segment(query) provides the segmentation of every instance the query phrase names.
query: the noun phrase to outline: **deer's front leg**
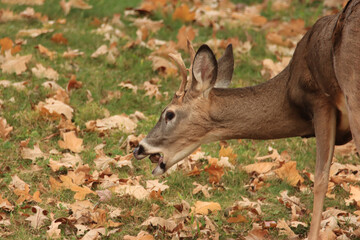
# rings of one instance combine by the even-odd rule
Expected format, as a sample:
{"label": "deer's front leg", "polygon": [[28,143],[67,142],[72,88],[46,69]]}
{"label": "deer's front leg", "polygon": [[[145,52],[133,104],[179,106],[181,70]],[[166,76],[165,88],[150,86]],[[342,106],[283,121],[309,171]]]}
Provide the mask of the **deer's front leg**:
{"label": "deer's front leg", "polygon": [[327,191],[330,167],[333,155],[335,141],[336,129],[336,113],[335,109],[331,106],[326,106],[322,105],[322,108],[316,109],[314,116],[314,124],[317,150],[315,174],[314,193],[313,213],[310,230],[309,236],[308,240],[314,240],[319,239],[320,221],[321,223],[324,200]]}

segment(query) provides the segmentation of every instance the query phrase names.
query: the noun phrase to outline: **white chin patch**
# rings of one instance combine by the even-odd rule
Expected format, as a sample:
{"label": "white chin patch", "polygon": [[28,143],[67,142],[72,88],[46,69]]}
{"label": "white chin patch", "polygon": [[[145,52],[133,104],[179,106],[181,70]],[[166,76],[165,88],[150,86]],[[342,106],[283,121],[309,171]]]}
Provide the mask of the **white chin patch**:
{"label": "white chin patch", "polygon": [[157,166],[152,172],[153,175],[157,176],[161,175],[165,172],[164,169],[161,168],[160,165],[157,165]]}

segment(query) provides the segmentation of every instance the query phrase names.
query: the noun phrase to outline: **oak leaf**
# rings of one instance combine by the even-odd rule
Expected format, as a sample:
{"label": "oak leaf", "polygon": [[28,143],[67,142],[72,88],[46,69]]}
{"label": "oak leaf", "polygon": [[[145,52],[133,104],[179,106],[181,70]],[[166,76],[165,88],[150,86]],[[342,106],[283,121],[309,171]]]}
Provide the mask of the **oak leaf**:
{"label": "oak leaf", "polygon": [[165,181],[161,183],[160,184],[158,179],[155,180],[147,180],[146,183],[146,189],[151,192],[152,191],[158,191],[160,190],[162,192],[170,187],[167,185],[165,185],[166,181]]}
{"label": "oak leaf", "polygon": [[6,199],[3,199],[1,193],[0,196],[0,209],[2,209],[6,211],[12,211],[14,210],[14,206],[7,200],[9,199],[4,198]]}
{"label": "oak leaf", "polygon": [[38,206],[36,206],[32,208],[33,213],[35,213],[35,214],[25,219],[25,220],[30,221],[31,226],[36,229],[38,229],[44,225],[46,220],[50,219],[45,215],[47,215],[47,211]]}
{"label": "oak leaf", "polygon": [[61,238],[61,229],[59,229],[59,224],[60,226],[62,222],[61,221],[55,222],[58,220],[53,220],[50,225],[48,231],[47,229],[46,235],[51,239],[57,239]]}
{"label": "oak leaf", "polygon": [[28,147],[21,148],[21,155],[23,159],[29,159],[33,161],[36,161],[37,158],[45,158],[49,155],[43,153],[39,147],[39,145],[37,144],[35,144],[33,149],[27,148]]}

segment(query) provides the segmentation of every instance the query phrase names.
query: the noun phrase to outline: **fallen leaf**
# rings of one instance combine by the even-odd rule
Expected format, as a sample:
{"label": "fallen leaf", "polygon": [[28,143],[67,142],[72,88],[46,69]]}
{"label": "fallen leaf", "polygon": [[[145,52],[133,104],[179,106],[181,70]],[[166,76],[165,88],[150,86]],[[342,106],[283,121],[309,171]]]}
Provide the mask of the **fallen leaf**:
{"label": "fallen leaf", "polygon": [[165,230],[166,231],[171,232],[175,229],[177,225],[174,221],[167,219],[166,219],[159,217],[149,217],[148,219],[144,221],[141,225],[144,226],[159,226]]}
{"label": "fallen leaf", "polygon": [[192,194],[194,194],[194,195],[201,191],[204,194],[205,198],[209,198],[210,196],[209,191],[208,193],[208,188],[210,188],[206,185],[204,185],[204,186],[196,182],[193,182],[193,186],[194,185],[197,187],[193,189]]}
{"label": "fallen leaf", "polygon": [[210,202],[196,201],[195,205],[194,206],[194,211],[196,214],[207,215],[212,212],[215,212],[221,210],[221,207],[219,203],[215,202]]}
{"label": "fallen leaf", "polygon": [[232,148],[230,147],[232,146],[224,147],[226,146],[221,146],[221,148],[219,152],[219,156],[220,158],[223,157],[228,157],[229,161],[233,164],[237,163],[236,162],[237,154],[235,154]]}
{"label": "fallen leaf", "polygon": [[13,127],[8,124],[5,118],[1,117],[0,118],[0,137],[4,140],[8,138],[10,134],[13,129]]}
{"label": "fallen leaf", "polygon": [[148,198],[150,193],[142,186],[140,185],[116,185],[118,186],[111,187],[110,190],[115,193],[117,193],[121,195],[129,195],[134,197],[139,200],[143,200]]}
{"label": "fallen leaf", "polygon": [[50,219],[45,215],[47,215],[47,211],[38,206],[34,206],[36,207],[32,207],[32,210],[35,214],[25,219],[25,220],[30,221],[31,226],[36,229],[38,229],[44,225],[46,220]]}
{"label": "fallen leaf", "polygon": [[183,25],[179,30],[177,37],[178,42],[177,43],[178,48],[179,48],[186,51],[188,50],[187,45],[187,43],[188,39],[191,43],[193,41],[198,32],[198,31],[194,29],[190,26],[187,26]]}
{"label": "fallen leaf", "polygon": [[275,170],[275,172],[280,179],[287,181],[290,185],[294,186],[297,186],[300,182],[300,184],[305,181],[304,180],[302,176],[301,176],[296,168],[296,162],[294,161],[291,161],[287,162],[278,169]]}
{"label": "fallen leaf", "polygon": [[209,173],[209,182],[212,184],[216,183],[215,184],[220,182],[221,179],[224,174],[224,168],[215,164],[211,164],[211,165],[205,168],[204,171],[207,171],[205,172]]}
{"label": "fallen leaf", "polygon": [[9,50],[5,52],[5,57],[1,57],[0,55],[1,70],[2,68],[3,73],[15,73],[18,75],[19,75],[25,71],[26,71],[27,67],[26,64],[31,60],[32,56],[33,55],[29,55],[21,56],[17,54],[16,56],[12,56],[10,51]]}
{"label": "fallen leaf", "polygon": [[31,69],[33,74],[38,78],[48,78],[46,79],[57,81],[59,77],[59,75],[54,69],[50,68],[51,67],[45,68],[41,63],[40,65],[39,63],[35,65],[37,66]]}
{"label": "fallen leaf", "polygon": [[0,209],[7,211],[13,211],[14,209],[14,205],[13,205],[8,201],[9,200],[5,198],[4,200],[1,195],[0,193]]}
{"label": "fallen leaf", "polygon": [[78,56],[83,56],[84,54],[84,52],[79,51],[81,50],[75,49],[69,49],[68,47],[68,50],[64,52],[62,56],[64,57],[62,58],[70,58],[70,59],[74,58]]}
{"label": "fallen leaf", "polygon": [[36,48],[37,48],[41,54],[46,56],[49,57],[50,60],[53,60],[54,57],[56,53],[57,52],[51,51],[47,48],[40,44],[35,47]]}
{"label": "fallen leaf", "polygon": [[278,221],[276,228],[280,229],[279,230],[279,235],[285,235],[290,239],[298,239],[298,235],[295,234],[288,225],[285,221],[286,220],[282,219]]}
{"label": "fallen leaf", "polygon": [[78,138],[76,135],[75,131],[69,131],[71,132],[62,133],[62,136],[63,140],[59,140],[58,143],[61,148],[68,149],[72,151],[73,152],[78,153],[82,151],[83,149],[82,142],[83,144],[83,139]]}
{"label": "fallen leaf", "polygon": [[160,190],[162,192],[169,188],[169,186],[164,184],[167,182],[165,180],[163,183],[159,183],[159,180],[157,179],[155,180],[147,180],[146,183],[146,188],[149,192],[154,191],[158,191]]}
{"label": "fallen leaf", "polygon": [[3,4],[4,3],[9,4],[26,5],[44,5],[42,4],[46,1],[44,0],[1,0]]}
{"label": "fallen leaf", "polygon": [[277,167],[279,167],[279,163],[275,162],[257,162],[259,163],[250,164],[246,166],[242,167],[242,169],[246,171],[249,174],[255,173],[260,174],[266,173],[273,169]]}
{"label": "fallen leaf", "polygon": [[49,155],[43,153],[39,147],[39,145],[37,144],[35,144],[33,149],[27,148],[28,147],[21,148],[21,157],[24,159],[29,159],[33,161],[33,162],[37,160],[35,159],[41,158],[45,158]]}
{"label": "fallen leaf", "polygon": [[108,53],[108,49],[107,45],[101,45],[95,52],[91,54],[92,59],[93,58],[96,58],[102,55],[106,55],[104,54]]}
{"label": "fallen leaf", "polygon": [[53,32],[53,29],[27,29],[25,30],[21,30],[18,32],[16,36],[19,37],[28,37],[35,38],[41,35],[46,33]]}
{"label": "fallen leaf", "polygon": [[247,219],[243,216],[240,214],[239,214],[235,217],[231,217],[226,220],[228,223],[243,223],[247,222]]}
{"label": "fallen leaf", "polygon": [[67,45],[68,44],[68,40],[64,37],[62,33],[55,33],[51,38],[52,41],[56,43],[61,44]]}
{"label": "fallen leaf", "polygon": [[104,132],[113,129],[118,129],[125,133],[129,134],[134,132],[136,127],[137,127],[137,124],[127,116],[123,114],[124,115],[117,115],[102,119],[94,120],[89,121],[85,123],[87,129],[93,131]]}
{"label": "fallen leaf", "polygon": [[67,119],[72,119],[72,114],[74,110],[68,105],[60,101],[56,100],[52,98],[46,98],[45,103],[40,101],[36,107],[36,108],[40,113],[44,115],[48,115],[56,119],[60,118],[63,114]]}
{"label": "fallen leaf", "polygon": [[61,238],[61,229],[59,229],[59,225],[61,224],[61,221],[56,222],[56,220],[53,220],[50,225],[49,228],[46,233],[47,237],[49,237],[51,239],[56,239]]}
{"label": "fallen leaf", "polygon": [[176,8],[172,16],[173,21],[174,20],[178,19],[185,22],[190,22],[195,20],[195,12],[190,12],[189,6],[185,4],[181,4],[180,6]]}

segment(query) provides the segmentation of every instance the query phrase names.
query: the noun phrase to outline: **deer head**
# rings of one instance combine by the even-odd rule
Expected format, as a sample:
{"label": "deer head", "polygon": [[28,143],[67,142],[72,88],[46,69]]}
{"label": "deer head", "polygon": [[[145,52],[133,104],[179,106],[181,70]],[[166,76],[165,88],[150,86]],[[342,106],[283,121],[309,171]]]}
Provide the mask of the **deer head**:
{"label": "deer head", "polygon": [[[233,54],[231,45],[228,46],[223,56],[217,61],[211,49],[206,45],[202,45],[193,58],[190,81],[187,81],[187,71],[183,62],[174,56],[172,56],[180,67],[182,78],[182,82],[179,89],[174,96],[170,104],[163,110],[157,123],[134,151],[135,158],[140,159],[150,155],[150,159],[154,162],[158,162],[158,166],[153,171],[153,175],[159,175],[163,173],[172,166],[190,154],[195,150],[203,143],[215,140],[212,132],[213,128],[213,124],[210,112],[212,106],[212,102],[209,94],[213,88],[225,88],[230,84],[233,72],[234,64]],[[191,53],[195,53],[189,43],[188,44]]]}

